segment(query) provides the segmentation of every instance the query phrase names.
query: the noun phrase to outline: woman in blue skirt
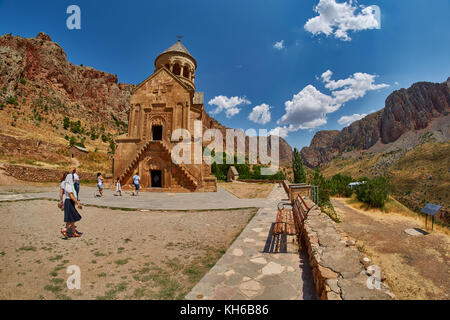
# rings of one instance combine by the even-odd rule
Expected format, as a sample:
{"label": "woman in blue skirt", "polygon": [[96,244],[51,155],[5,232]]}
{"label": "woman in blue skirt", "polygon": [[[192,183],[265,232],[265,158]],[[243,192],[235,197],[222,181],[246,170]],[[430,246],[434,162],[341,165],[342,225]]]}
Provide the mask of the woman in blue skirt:
{"label": "woman in blue skirt", "polygon": [[66,223],[66,227],[60,231],[66,240],[68,237],[68,232],[70,232],[72,237],[80,237],[81,233],[76,230],[75,222],[81,220],[81,216],[76,209],[76,205],[79,209],[83,209],[80,203],[77,199],[76,192],[73,185],[73,175],[69,173],[66,177],[64,184],[63,207],[64,205],[64,222]]}

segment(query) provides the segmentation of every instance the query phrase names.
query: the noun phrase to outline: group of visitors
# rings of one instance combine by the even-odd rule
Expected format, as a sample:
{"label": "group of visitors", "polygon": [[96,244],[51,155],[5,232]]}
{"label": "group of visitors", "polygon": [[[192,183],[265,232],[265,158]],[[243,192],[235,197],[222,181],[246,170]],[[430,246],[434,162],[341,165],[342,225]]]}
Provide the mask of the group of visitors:
{"label": "group of visitors", "polygon": [[[140,187],[140,177],[138,172],[136,172],[132,179],[133,180],[133,184],[135,188],[135,190],[132,194],[132,196],[138,196]],[[116,180],[116,191],[114,195],[117,196],[122,196],[122,188],[119,177]]]}
{"label": "group of visitors", "polygon": [[[71,172],[65,172],[61,179],[59,196],[60,194],[60,201],[58,206],[64,213],[64,221],[65,223],[61,229],[61,232],[65,239],[72,237],[80,237],[83,233],[78,231],[75,225],[76,222],[81,220],[81,216],[77,210],[83,208],[79,200],[80,184],[80,178],[78,169],[75,169]],[[99,197],[103,197],[103,181],[104,179],[100,171],[97,175],[97,185],[98,191],[95,192],[94,196]],[[138,172],[136,172],[132,179],[135,189],[131,196],[138,196],[140,187],[140,177]],[[118,196],[122,196],[122,188],[119,177],[116,180],[116,191],[114,195]]]}

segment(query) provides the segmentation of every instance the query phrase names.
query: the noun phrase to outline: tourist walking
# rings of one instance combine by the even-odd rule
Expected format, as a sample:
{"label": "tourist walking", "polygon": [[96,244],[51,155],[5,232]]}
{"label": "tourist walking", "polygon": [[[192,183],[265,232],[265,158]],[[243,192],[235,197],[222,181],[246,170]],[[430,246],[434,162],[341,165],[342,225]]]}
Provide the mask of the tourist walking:
{"label": "tourist walking", "polygon": [[97,174],[97,181],[98,193],[99,194],[95,193],[95,196],[102,197],[103,195],[103,177],[101,173],[99,171]]}
{"label": "tourist walking", "polygon": [[64,173],[60,181],[60,185],[59,194],[60,201],[58,205],[58,207],[62,210],[64,210],[64,203],[65,197],[64,193],[65,185],[65,181],[68,174],[68,172],[64,172]]}
{"label": "tourist walking", "polygon": [[77,196],[77,200],[79,200],[79,194],[80,184],[80,180],[79,173],[77,168],[75,168],[72,173],[73,175],[74,186]]}
{"label": "tourist walking", "polygon": [[[61,232],[64,237],[64,239],[68,239],[70,237],[80,237],[82,233],[76,230],[75,222],[81,220],[81,216],[78,212],[75,207],[76,205],[80,210],[82,207],[76,196],[76,192],[74,188],[73,178],[73,174],[66,174],[64,182],[64,192],[61,199],[63,204],[65,226],[61,230]],[[61,188],[63,185],[61,182]]]}
{"label": "tourist walking", "polygon": [[133,177],[133,183],[135,187],[135,192],[131,193],[133,194],[131,195],[138,196],[140,187],[140,181],[139,172],[138,173],[137,171]]}
{"label": "tourist walking", "polygon": [[118,196],[122,196],[122,190],[120,182],[120,180],[118,177],[116,180],[116,191],[115,195]]}

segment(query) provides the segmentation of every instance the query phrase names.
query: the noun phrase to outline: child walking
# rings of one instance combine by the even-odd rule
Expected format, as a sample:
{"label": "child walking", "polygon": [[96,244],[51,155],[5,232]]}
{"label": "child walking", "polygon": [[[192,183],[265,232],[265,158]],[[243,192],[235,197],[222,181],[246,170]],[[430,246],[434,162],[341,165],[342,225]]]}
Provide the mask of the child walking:
{"label": "child walking", "polygon": [[97,184],[99,195],[96,194],[96,196],[101,197],[103,196],[103,177],[101,173],[99,171],[97,174]]}
{"label": "child walking", "polygon": [[118,196],[122,196],[122,190],[119,178],[117,178],[116,181],[116,191],[115,195]]}

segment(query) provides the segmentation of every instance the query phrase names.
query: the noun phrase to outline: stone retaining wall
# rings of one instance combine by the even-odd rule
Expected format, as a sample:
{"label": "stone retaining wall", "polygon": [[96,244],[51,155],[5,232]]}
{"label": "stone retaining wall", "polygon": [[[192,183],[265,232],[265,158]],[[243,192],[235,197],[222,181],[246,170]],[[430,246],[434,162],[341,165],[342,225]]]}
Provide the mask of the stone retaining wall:
{"label": "stone retaining wall", "polygon": [[[38,182],[58,182],[61,178],[65,171],[66,170],[42,168],[27,166],[4,164],[2,166],[6,173],[11,176],[17,179],[25,181]],[[82,180],[96,180],[97,178],[95,173],[82,172],[80,175]]]}
{"label": "stone retaining wall", "polygon": [[[395,298],[386,285],[381,280],[380,289],[369,289],[366,282],[371,274],[367,269],[371,264],[369,259],[359,252],[355,245],[354,241],[348,239],[339,229],[338,225],[316,207],[310,211],[304,224],[301,237],[302,247],[308,254],[318,298],[324,300],[382,300]],[[315,204],[311,201],[307,200],[309,207]]]}

